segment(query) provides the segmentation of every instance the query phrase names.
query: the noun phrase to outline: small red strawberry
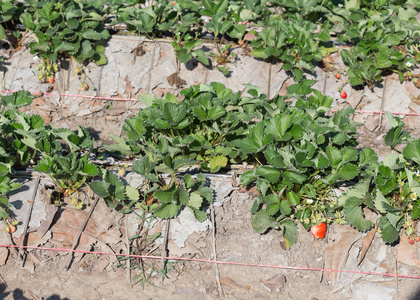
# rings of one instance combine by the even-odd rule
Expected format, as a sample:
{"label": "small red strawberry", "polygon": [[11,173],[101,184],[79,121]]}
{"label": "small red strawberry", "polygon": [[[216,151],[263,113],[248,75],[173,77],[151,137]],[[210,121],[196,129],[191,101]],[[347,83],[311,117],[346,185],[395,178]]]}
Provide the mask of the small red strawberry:
{"label": "small red strawberry", "polygon": [[325,237],[326,233],[327,226],[325,222],[323,222],[321,223],[311,227],[311,230],[310,230],[313,236],[318,239],[322,239]]}
{"label": "small red strawberry", "polygon": [[347,97],[347,93],[346,92],[342,92],[340,96],[341,96],[342,99],[346,99]]}
{"label": "small red strawberry", "polygon": [[415,55],[415,59],[418,63],[420,61],[420,57],[419,53]]}
{"label": "small red strawberry", "polygon": [[420,242],[420,237],[418,237],[414,240],[417,242]]}
{"label": "small red strawberry", "polygon": [[414,244],[414,239],[410,238],[409,237],[409,242],[411,245]]}
{"label": "small red strawberry", "polygon": [[82,83],[81,86],[81,90],[86,91],[89,89],[89,85],[88,87],[87,83]]}
{"label": "small red strawberry", "polygon": [[14,225],[10,225],[5,228],[6,232],[11,233],[11,234],[15,232],[16,230],[16,226]]}
{"label": "small red strawberry", "polygon": [[48,78],[48,82],[53,83],[54,83],[55,80],[54,76],[52,76]]}
{"label": "small red strawberry", "polygon": [[342,78],[341,77],[341,74],[338,73],[334,76],[338,79]]}

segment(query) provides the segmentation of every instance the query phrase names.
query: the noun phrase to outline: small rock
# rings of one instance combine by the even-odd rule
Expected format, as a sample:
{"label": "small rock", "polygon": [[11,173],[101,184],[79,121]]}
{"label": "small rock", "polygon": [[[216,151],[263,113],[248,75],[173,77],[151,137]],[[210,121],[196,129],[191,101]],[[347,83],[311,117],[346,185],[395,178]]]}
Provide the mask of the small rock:
{"label": "small rock", "polygon": [[80,110],[77,114],[76,116],[79,117],[90,115],[92,113],[90,109],[82,109],[84,110]]}
{"label": "small rock", "polygon": [[96,288],[90,287],[84,287],[83,290],[83,295],[84,299],[98,299],[99,293],[94,289]]}
{"label": "small rock", "polygon": [[108,258],[105,256],[100,256],[98,260],[94,265],[92,269],[95,272],[102,272],[108,266],[109,262]]}
{"label": "small rock", "polygon": [[[10,242],[8,235],[9,234],[5,232],[4,227],[5,227],[4,224],[1,224],[0,229],[0,243],[3,245],[8,245]],[[9,253],[9,249],[4,247],[1,247],[0,250],[0,266],[6,265],[4,264],[6,263]]]}
{"label": "small rock", "polygon": [[5,265],[9,254],[9,252],[8,248],[3,248],[3,246],[0,250],[0,266],[1,266]]}
{"label": "small rock", "polygon": [[385,87],[386,89],[386,95],[383,106],[384,111],[390,111],[404,113],[408,113],[409,111],[408,107],[411,102],[410,96],[406,88],[406,82],[401,83],[396,80],[388,80],[388,81]]}
{"label": "small rock", "polygon": [[393,299],[393,295],[395,294],[395,288],[384,285],[372,283],[362,283],[352,286],[352,295],[353,293],[352,300],[389,300]]}
{"label": "small rock", "polygon": [[193,299],[195,300],[204,299],[204,295],[200,292],[192,288],[181,288],[176,290],[171,294],[176,295],[182,295],[186,297],[186,299]]}
{"label": "small rock", "polygon": [[386,254],[387,250],[387,247],[385,245],[381,245],[378,250],[376,256],[376,260],[379,262],[383,262],[385,260],[387,253]]}
{"label": "small rock", "polygon": [[33,98],[32,105],[35,106],[44,106],[46,104],[46,100],[42,97],[38,97],[34,99]]}
{"label": "small rock", "polygon": [[212,188],[216,193],[216,200],[215,198],[214,206],[219,207],[223,204],[227,197],[229,196],[233,189],[232,182],[229,180],[222,180],[224,181],[217,180],[213,180],[212,183]]}
{"label": "small rock", "polygon": [[260,293],[255,294],[254,297],[256,299],[269,299],[269,297],[268,297],[264,294],[260,292]]}
{"label": "small rock", "polygon": [[35,272],[35,264],[33,262],[26,260],[24,265],[23,268],[23,269],[27,270],[32,274],[36,273]]}
{"label": "small rock", "polygon": [[365,127],[370,131],[372,132],[373,131],[379,126],[380,120],[380,116],[378,115],[372,115],[367,118],[364,123],[365,123]]}

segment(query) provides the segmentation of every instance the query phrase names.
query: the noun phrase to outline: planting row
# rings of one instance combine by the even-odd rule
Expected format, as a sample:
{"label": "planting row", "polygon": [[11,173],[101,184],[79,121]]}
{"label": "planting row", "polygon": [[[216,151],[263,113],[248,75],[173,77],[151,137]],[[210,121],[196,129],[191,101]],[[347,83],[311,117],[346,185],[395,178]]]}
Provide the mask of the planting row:
{"label": "planting row", "polygon": [[[259,193],[252,208],[252,226],[261,234],[271,228],[282,230],[287,248],[296,241],[299,221],[306,229],[325,223],[349,224],[361,231],[368,231],[375,224],[365,219],[364,211],[375,216],[383,239],[390,243],[397,240],[401,231],[413,239],[418,238],[414,225],[420,214],[420,180],[418,168],[420,161],[420,140],[414,140],[403,129],[405,123],[389,114],[390,129],[383,140],[393,152],[380,162],[374,150],[368,148],[357,150],[357,125],[350,117],[354,111],[349,107],[330,115],[332,99],[311,88],[315,81],[304,80],[287,88],[288,95],[269,99],[256,87],[247,85],[247,96],[236,93],[219,83],[194,85],[182,91],[183,101],[170,94],[159,100],[151,95],[142,95],[138,98],[147,106],[135,116],[124,121],[125,138],[114,136],[115,144],[100,148],[93,148],[93,139],[85,128],[79,127],[78,132],[46,126],[40,116],[21,113],[18,109],[33,102],[30,93],[22,91],[1,98],[2,108],[0,116],[0,217],[12,228],[16,222],[8,212],[7,192],[20,186],[9,181],[15,169],[33,166],[34,170],[47,174],[55,184],[60,197],[69,196],[72,204],[79,208],[85,206],[78,196],[79,189],[87,185],[111,207],[128,214],[135,208],[165,219],[176,217],[180,210],[188,207],[199,221],[206,220],[214,192],[207,186],[206,177],[199,172],[223,172],[233,164],[246,163],[254,167],[240,175],[242,186],[255,186]],[[124,170],[117,175],[95,164],[94,160],[104,155],[134,160],[131,169],[144,177],[144,183],[138,190],[124,183]],[[347,193],[338,197],[333,189],[343,184],[350,187]]]}
{"label": "planting row", "polygon": [[[158,0],[147,2],[143,0],[122,1],[118,0],[88,0],[32,1],[0,0],[0,39],[7,38],[12,46],[18,49],[28,44],[32,53],[41,59],[39,79],[53,81],[58,68],[57,61],[71,55],[80,64],[74,73],[81,74],[85,64],[92,61],[98,64],[106,64],[105,47],[110,34],[108,29],[115,25],[125,25],[127,30],[154,38],[167,37],[171,39],[177,58],[181,63],[198,62],[209,67],[215,67],[227,76],[229,72],[229,63],[236,59],[233,48],[243,48],[244,52],[258,58],[282,61],[284,69],[292,74],[296,82],[301,80],[305,72],[314,72],[314,64],[320,63],[328,71],[346,73],[351,86],[368,85],[371,89],[374,83],[382,80],[382,76],[397,72],[401,81],[412,80],[417,84],[419,74],[413,74],[413,69],[418,61],[418,43],[420,36],[420,23],[415,19],[420,10],[420,0],[364,1],[304,0],[241,0],[180,0],[174,1]],[[336,42],[347,44],[351,48],[340,52],[347,69],[337,71],[329,54],[338,51]],[[213,50],[204,47],[202,37],[211,33],[214,46]],[[26,31],[17,31],[19,23],[25,27]]]}

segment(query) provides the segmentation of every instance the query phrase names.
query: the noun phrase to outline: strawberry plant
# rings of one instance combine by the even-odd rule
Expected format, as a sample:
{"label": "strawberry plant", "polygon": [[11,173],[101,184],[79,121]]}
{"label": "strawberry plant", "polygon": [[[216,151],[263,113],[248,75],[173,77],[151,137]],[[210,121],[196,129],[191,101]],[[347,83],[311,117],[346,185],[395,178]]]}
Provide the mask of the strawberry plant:
{"label": "strawberry plant", "polygon": [[[413,42],[420,37],[420,24],[416,21],[414,17],[418,12],[419,8],[405,8],[399,7],[390,3],[381,3],[380,7],[376,13],[372,12],[372,4],[365,3],[359,10],[348,10],[344,18],[347,29],[338,35],[341,41],[349,41],[355,45],[349,50],[343,50],[341,53],[343,60],[349,68],[347,74],[352,85],[356,85],[367,84],[371,89],[374,83],[382,80],[382,76],[392,71],[398,73],[401,81],[404,81],[404,74],[408,71],[407,63],[414,63],[414,56],[407,55],[407,48],[410,48]],[[371,17],[375,13],[375,18]]]}
{"label": "strawberry plant", "polygon": [[[402,131],[403,123],[400,119],[388,114],[391,127],[385,137],[385,143],[394,150],[380,163],[376,156],[371,155],[368,163],[363,164],[363,180],[339,198],[339,204],[343,206],[345,215],[350,224],[362,231],[366,231],[373,226],[372,222],[365,219],[361,208],[366,207],[379,216],[379,231],[385,242],[391,243],[397,240],[402,229],[411,238],[415,238],[420,234],[415,232],[414,225],[420,214],[420,201],[417,196],[420,191],[420,179],[418,172],[420,161],[419,153],[420,145],[420,140],[412,140],[408,132]],[[396,149],[397,144],[408,143],[401,152]]]}
{"label": "strawberry plant", "polygon": [[109,35],[108,29],[104,29],[102,13],[97,6],[88,2],[80,2],[72,0],[62,0],[57,2],[43,1],[27,4],[27,11],[21,14],[20,19],[23,24],[32,34],[34,41],[29,44],[30,52],[40,57],[43,61],[40,67],[41,71],[40,75],[47,79],[54,75],[57,68],[55,64],[60,55],[69,56],[73,57],[80,62],[85,62],[92,61],[98,64],[105,64],[107,61],[104,54],[105,48],[105,42]]}
{"label": "strawberry plant", "polygon": [[254,49],[252,53],[253,56],[265,59],[271,57],[278,59],[283,63],[283,69],[292,72],[296,81],[301,81],[304,71],[314,72],[314,67],[312,63],[322,61],[322,56],[319,43],[327,42],[331,39],[328,32],[329,26],[323,26],[321,33],[312,34],[318,26],[297,16],[287,19],[280,17],[274,17],[269,20],[267,27],[263,29],[259,35],[253,40],[251,44]]}
{"label": "strawberry plant", "polygon": [[28,105],[32,102],[33,96],[28,92],[24,91],[20,91],[1,98],[1,103],[4,109],[0,110],[0,126],[1,130],[0,139],[0,146],[3,150],[7,154],[2,161],[9,163],[13,166],[17,167],[27,165],[34,154],[34,151],[28,148],[22,141],[26,134],[30,133],[35,135],[41,132],[44,127],[43,119],[39,115],[30,116],[17,110],[19,108]]}
{"label": "strawberry plant", "polygon": [[[33,98],[29,92],[21,91],[7,96],[3,96],[0,101],[1,106],[0,113],[0,219],[5,221],[6,225],[6,230],[13,231],[18,222],[14,219],[9,210],[9,202],[7,197],[7,193],[20,187],[21,184],[11,181],[11,175],[14,174],[14,167],[27,164],[31,156],[30,151],[21,142],[19,132],[25,130],[24,126],[21,127],[17,120],[22,120],[22,123],[25,123],[24,114],[17,111],[18,108],[23,107],[31,103]],[[31,118],[27,118],[33,121],[33,127],[37,127],[35,117]]]}
{"label": "strawberry plant", "polygon": [[56,154],[52,157],[47,156],[40,160],[34,168],[35,171],[41,172],[47,174],[57,186],[59,195],[62,197],[72,196],[76,192],[76,200],[74,204],[79,208],[83,207],[83,202],[79,201],[78,192],[81,187],[85,185],[86,180],[97,175],[98,173],[98,168],[93,163],[89,163],[87,159],[88,155],[82,156],[79,152],[74,152],[64,156]]}
{"label": "strawberry plant", "polygon": [[[230,62],[234,57],[235,59],[235,54],[230,52],[231,44],[221,47],[217,41],[219,35],[223,35],[228,33],[233,26],[232,21],[228,20],[229,15],[223,11],[223,7],[227,4],[228,1],[221,1],[220,6],[217,8],[211,5],[210,5],[201,12],[203,14],[210,12],[210,8],[213,8],[211,15],[211,21],[205,24],[204,28],[213,33],[213,43],[216,52],[210,55],[215,58],[216,64],[219,70],[226,76],[228,75],[229,71],[226,67],[226,63]],[[242,30],[242,37],[245,32],[245,29],[243,25]],[[205,1],[204,3],[210,4],[212,1]]]}
{"label": "strawberry plant", "polygon": [[0,220],[4,220],[8,227],[17,225],[16,222],[10,213],[9,208],[9,201],[6,194],[13,190],[21,187],[21,184],[15,182],[11,182],[10,176],[11,174],[7,169],[8,166],[1,164],[0,167]]}
{"label": "strawberry plant", "polygon": [[15,2],[18,1],[12,0],[2,0],[0,3],[0,40],[5,39],[8,35],[7,39],[17,48],[20,37],[20,33],[16,30],[16,26],[18,22],[20,14],[22,13],[22,5]]}
{"label": "strawberry plant", "polygon": [[195,59],[200,62],[204,65],[209,65],[209,61],[206,55],[202,49],[195,49],[204,42],[188,34],[184,31],[183,33],[175,33],[174,40],[171,44],[174,48],[178,61],[182,63],[186,63],[190,61],[194,58]]}
{"label": "strawberry plant", "polygon": [[319,92],[310,88],[313,82],[305,80],[298,84],[293,85],[288,88],[289,95],[294,95],[298,99],[295,106],[291,106],[283,100],[277,102],[280,112],[272,117],[265,119],[249,128],[249,134],[237,143],[246,153],[263,154],[263,160],[259,160],[262,165],[241,175],[241,181],[243,185],[248,185],[254,182],[260,195],[252,207],[253,218],[252,222],[253,226],[261,234],[270,228],[282,229],[287,248],[292,246],[296,240],[297,230],[295,218],[307,229],[322,222],[332,222],[345,223],[344,217],[333,190],[334,186],[339,183],[349,181],[358,176],[359,172],[356,162],[360,157],[354,148],[356,144],[356,126],[361,125],[352,121],[349,117],[352,113],[352,109],[341,110],[331,117],[325,115],[332,103],[332,98],[324,96]]}
{"label": "strawberry plant", "polygon": [[234,93],[218,82],[210,85],[193,86],[180,92],[185,98],[180,104],[175,96],[169,94],[163,99],[156,99],[152,97],[143,96],[139,99],[146,102],[148,107],[140,111],[137,117],[130,119],[126,119],[123,128],[126,132],[127,140],[113,136],[119,144],[106,147],[107,149],[133,155],[147,156],[156,164],[162,162],[167,155],[175,162],[179,160],[188,160],[193,164],[197,164],[204,171],[216,172],[221,168],[226,166],[228,162],[234,163],[246,157],[242,150],[237,148],[232,142],[245,134],[249,125],[262,115],[260,111],[264,109],[264,99],[255,91],[257,97],[241,99],[240,93]]}
{"label": "strawberry plant", "polygon": [[[86,185],[86,181],[90,178],[98,175],[98,168],[92,163],[88,161],[89,154],[93,147],[93,141],[85,128],[79,127],[78,135],[69,129],[57,129],[43,126],[43,119],[36,115],[29,117],[19,119],[22,129],[17,128],[16,132],[22,136],[20,139],[22,147],[32,149],[33,153],[32,158],[37,153],[42,154],[42,158],[35,165],[34,170],[40,172],[47,174],[56,185],[58,194],[56,201],[58,205],[62,198],[76,194],[76,198],[71,200],[80,209],[84,203],[78,200],[78,193],[81,188]],[[39,121],[38,127],[31,130],[29,125],[33,118]],[[62,140],[66,143],[70,153],[65,155],[66,150],[58,140]],[[78,150],[89,150],[84,155]]]}
{"label": "strawberry plant", "polygon": [[[152,211],[156,217],[166,219],[175,217],[183,207],[188,207],[200,222],[204,221],[208,217],[204,209],[213,201],[213,193],[209,188],[204,186],[206,180],[204,175],[198,174],[195,179],[189,174],[182,176],[176,174],[178,169],[182,166],[191,163],[188,161],[171,161],[170,157],[165,157],[163,163],[157,166],[151,162],[147,155],[141,159],[135,161],[132,168],[135,172],[144,176],[146,181],[143,186],[141,195],[143,198],[141,202],[136,203],[136,206],[146,211]],[[161,172],[168,173],[170,177],[169,183],[159,175]]]}
{"label": "strawberry plant", "polygon": [[[128,185],[125,185],[123,181],[116,175],[109,171],[108,170],[104,171],[101,170],[100,174],[103,180],[101,181],[97,180],[90,182],[90,188],[99,196],[104,199],[109,208],[117,208],[118,205],[122,207],[126,206],[126,202],[133,203],[138,202],[139,198],[139,192],[134,188]],[[127,212],[131,211],[131,204]]]}

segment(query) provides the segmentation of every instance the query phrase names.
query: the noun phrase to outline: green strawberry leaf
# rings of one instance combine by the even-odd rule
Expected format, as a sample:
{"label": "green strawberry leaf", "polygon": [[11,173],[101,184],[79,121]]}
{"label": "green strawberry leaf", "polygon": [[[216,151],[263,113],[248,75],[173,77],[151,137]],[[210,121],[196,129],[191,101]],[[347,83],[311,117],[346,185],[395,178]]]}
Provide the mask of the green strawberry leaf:
{"label": "green strawberry leaf", "polygon": [[379,227],[381,230],[381,235],[383,240],[387,243],[391,243],[395,242],[398,238],[399,237],[399,233],[392,225],[388,220],[387,218],[383,217],[382,217],[379,222]]}
{"label": "green strawberry leaf", "polygon": [[363,213],[361,207],[364,201],[364,199],[359,199],[355,197],[351,197],[346,200],[346,202],[344,205],[344,212],[348,221],[352,225],[357,229],[360,231],[366,231],[372,227],[372,222],[369,221],[364,218]]}
{"label": "green strawberry leaf", "polygon": [[252,225],[253,227],[257,232],[262,234],[262,233],[266,232],[266,231],[271,228],[276,229],[280,228],[274,217],[270,216],[265,210],[262,210],[255,213],[252,218]]}
{"label": "green strawberry leaf", "polygon": [[298,230],[296,223],[292,220],[288,219],[283,219],[279,224],[282,231],[286,247],[287,247],[288,250],[294,243],[296,243],[297,238]]}
{"label": "green strawberry leaf", "polygon": [[177,215],[179,210],[181,207],[181,206],[176,204],[170,203],[172,204],[163,204],[153,212],[156,217],[163,219],[169,219],[173,218]]}

